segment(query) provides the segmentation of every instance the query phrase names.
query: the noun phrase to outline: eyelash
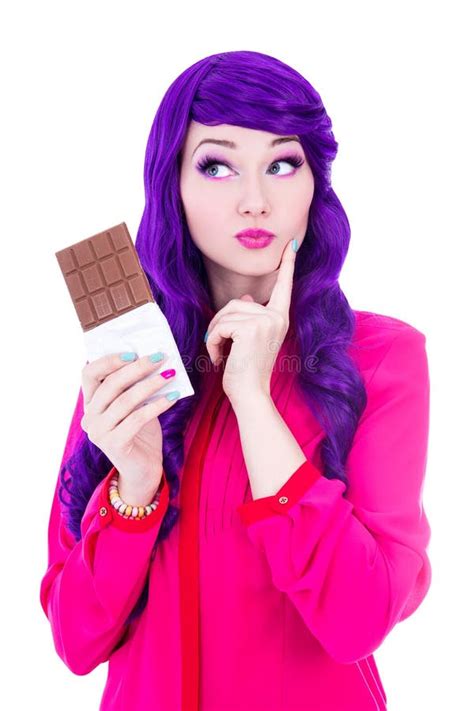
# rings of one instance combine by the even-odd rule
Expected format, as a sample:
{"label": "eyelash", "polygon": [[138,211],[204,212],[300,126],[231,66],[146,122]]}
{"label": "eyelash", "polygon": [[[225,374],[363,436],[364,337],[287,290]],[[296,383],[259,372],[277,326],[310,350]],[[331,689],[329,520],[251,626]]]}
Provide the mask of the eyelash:
{"label": "eyelash", "polygon": [[[211,155],[205,155],[197,164],[198,169],[203,173],[212,165],[218,164],[219,165],[224,165],[229,168],[231,167],[225,162]],[[290,154],[276,160],[272,162],[272,164],[280,162],[287,162],[291,164],[297,170],[305,161],[296,154]]]}

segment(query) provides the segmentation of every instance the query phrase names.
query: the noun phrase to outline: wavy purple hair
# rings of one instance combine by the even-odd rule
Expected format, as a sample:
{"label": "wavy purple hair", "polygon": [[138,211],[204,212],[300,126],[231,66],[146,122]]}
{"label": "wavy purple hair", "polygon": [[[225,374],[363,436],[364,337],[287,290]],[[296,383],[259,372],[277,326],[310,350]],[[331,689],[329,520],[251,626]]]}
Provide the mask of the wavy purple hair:
{"label": "wavy purple hair", "polygon": [[[255,51],[230,51],[206,57],[185,70],[168,88],[155,116],[147,143],[144,172],[145,206],[135,243],[136,249],[157,303],[167,318],[196,393],[195,397],[184,398],[160,416],[163,435],[163,464],[170,489],[170,502],[178,494],[180,482],[179,475],[184,460],[183,433],[201,394],[201,373],[192,367],[200,355],[211,306],[210,289],[201,253],[192,241],[185,218],[179,191],[181,152],[190,119],[208,125],[230,124],[281,134],[295,134],[299,136],[315,180],[315,190],[310,208],[307,232],[296,261],[289,319],[296,336],[301,363],[308,363],[311,357],[318,360],[318,369],[301,369],[297,376],[302,395],[327,433],[320,448],[324,476],[347,482],[344,466],[359,421],[367,402],[366,389],[359,370],[347,352],[355,329],[355,315],[339,286],[338,277],[347,253],[350,239],[350,227],[344,210],[330,184],[331,168],[338,146],[331,129],[332,125],[318,93],[298,72],[276,58]],[[111,460],[81,432],[71,454],[61,468],[60,500],[67,508],[67,526],[77,541],[81,538],[81,520],[92,493],[112,467]],[[153,556],[158,542],[167,538],[179,515],[179,509],[170,503],[153,547]],[[144,610],[148,597],[148,578],[140,597],[128,618],[128,624]],[[68,494],[68,500],[63,499],[64,489]]]}

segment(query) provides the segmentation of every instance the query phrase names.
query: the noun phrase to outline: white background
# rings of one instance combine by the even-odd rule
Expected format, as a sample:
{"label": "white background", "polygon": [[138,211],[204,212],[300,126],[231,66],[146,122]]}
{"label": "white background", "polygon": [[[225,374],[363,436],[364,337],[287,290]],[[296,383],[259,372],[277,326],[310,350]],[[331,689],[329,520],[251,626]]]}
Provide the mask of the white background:
{"label": "white background", "polygon": [[472,517],[473,473],[472,361],[473,160],[472,41],[467,2],[345,2],[237,3],[80,2],[40,2],[3,3],[0,20],[1,83],[2,311],[1,387],[3,444],[1,537],[3,582],[1,592],[4,708],[96,709],[106,680],[106,663],[82,678],[71,673],[54,651],[50,628],[39,602],[39,584],[47,563],[47,524],[60,460],[84,362],[82,334],[53,252],[124,220],[134,239],[144,204],[143,167],[146,141],[155,112],[168,85],[190,64],[217,51],[255,49],[276,56],[302,73],[320,93],[332,121],[339,152],[333,167],[333,186],[348,215],[352,231],[351,247],[339,281],[352,307],[388,315],[407,321],[426,334],[431,384],[431,427],[424,504],[433,531],[429,551],[433,569],[432,587],[418,612],[394,628],[375,656],[392,711],[474,707],[472,687]]}

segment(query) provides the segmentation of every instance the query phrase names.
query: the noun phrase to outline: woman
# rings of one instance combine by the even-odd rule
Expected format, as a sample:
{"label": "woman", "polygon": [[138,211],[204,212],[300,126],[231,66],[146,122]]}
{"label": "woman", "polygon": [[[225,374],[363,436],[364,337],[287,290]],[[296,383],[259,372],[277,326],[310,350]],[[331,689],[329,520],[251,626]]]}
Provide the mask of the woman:
{"label": "woman", "polygon": [[[146,203],[135,244],[157,303],[167,316],[196,393],[167,405],[162,397],[135,439],[151,449],[135,447],[150,464],[147,481],[126,477],[125,467],[92,429],[114,410],[104,404],[105,387],[117,395],[156,367],[144,358],[125,364],[116,354],[86,365],[62,460],[49,523],[49,566],[41,582],[41,604],[50,621],[57,653],[75,674],[85,674],[109,660],[108,677],[100,708],[178,711],[342,711],[386,709],[386,696],[372,655],[393,627],[418,609],[430,586],[431,569],[427,551],[431,531],[421,502],[428,442],[429,380],[424,334],[397,318],[351,309],[337,282],[351,239],[347,217],[330,184],[331,164],[338,152],[330,121],[318,93],[299,73],[275,58],[257,52],[243,51],[213,55],[194,64],[172,83],[158,109],[148,141],[145,162]],[[234,235],[255,227],[273,233],[267,246],[251,249]],[[125,516],[154,500],[147,516]]]}

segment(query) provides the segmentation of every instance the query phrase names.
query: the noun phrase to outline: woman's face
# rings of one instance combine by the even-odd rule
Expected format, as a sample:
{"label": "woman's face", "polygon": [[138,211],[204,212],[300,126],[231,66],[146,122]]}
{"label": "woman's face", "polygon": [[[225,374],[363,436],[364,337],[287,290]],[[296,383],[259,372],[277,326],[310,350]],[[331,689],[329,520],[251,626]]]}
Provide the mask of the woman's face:
{"label": "woman's face", "polygon": [[[314,191],[314,179],[302,146],[298,140],[285,141],[273,146],[272,141],[282,137],[277,134],[226,124],[211,127],[191,120],[183,147],[180,180],[181,197],[189,230],[194,242],[201,252],[210,276],[215,275],[225,278],[231,274],[250,277],[260,276],[276,271],[283,251],[290,238],[297,238],[300,246],[306,233],[309,210]],[[263,228],[275,234],[276,238],[267,247],[259,249],[247,249],[233,235],[246,228]],[[234,142],[234,148],[209,142],[198,145],[206,139],[224,140]],[[296,159],[300,166],[295,167],[287,161],[288,157]],[[202,167],[207,155],[212,159],[207,166]]]}

